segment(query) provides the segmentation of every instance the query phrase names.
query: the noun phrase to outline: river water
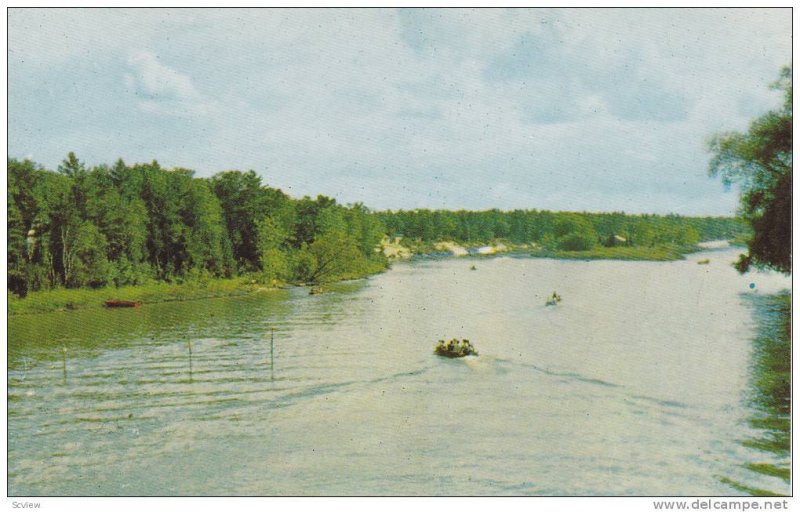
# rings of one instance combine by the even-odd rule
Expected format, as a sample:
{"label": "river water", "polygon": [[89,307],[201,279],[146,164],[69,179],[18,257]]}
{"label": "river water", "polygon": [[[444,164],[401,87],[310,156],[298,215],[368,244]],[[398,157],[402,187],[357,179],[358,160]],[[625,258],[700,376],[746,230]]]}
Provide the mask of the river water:
{"label": "river water", "polygon": [[[791,493],[788,477],[788,391],[763,388],[775,370],[765,359],[757,341],[777,309],[770,295],[791,287],[790,278],[770,273],[737,274],[730,264],[738,253],[729,249],[698,253],[678,262],[575,261],[510,257],[426,260],[395,264],[390,271],[366,280],[331,285],[329,293],[311,296],[302,288],[260,293],[245,297],[150,305],[134,310],[88,310],[9,318],[8,359],[8,482],[10,495],[570,495],[736,495],[751,492]],[[437,339],[469,337],[481,355],[457,360],[439,358],[431,352]],[[557,307],[545,307],[545,300],[555,290],[564,298]],[[765,339],[781,338],[788,347],[784,329]]]}

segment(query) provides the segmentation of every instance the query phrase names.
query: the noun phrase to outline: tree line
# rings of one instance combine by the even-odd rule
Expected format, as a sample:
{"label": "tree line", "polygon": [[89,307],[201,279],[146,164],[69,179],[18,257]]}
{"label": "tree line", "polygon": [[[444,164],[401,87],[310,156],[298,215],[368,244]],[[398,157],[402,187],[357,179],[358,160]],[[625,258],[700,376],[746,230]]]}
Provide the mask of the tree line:
{"label": "tree line", "polygon": [[486,244],[499,239],[516,243],[535,243],[545,249],[574,251],[589,250],[596,246],[631,245],[650,247],[667,244],[681,246],[690,246],[702,241],[734,238],[747,232],[746,226],[737,219],[722,217],[684,217],[676,215],[629,215],[621,212],[601,213],[556,212],[532,210],[501,211],[496,209],[485,211],[452,211],[419,209],[410,211],[380,212],[376,214],[391,235],[426,241],[450,240],[465,244]]}
{"label": "tree line", "polygon": [[21,296],[40,289],[138,285],[152,280],[182,282],[186,280],[251,275],[262,282],[289,281],[318,282],[373,272],[385,266],[384,259],[373,251],[385,232],[378,219],[362,204],[344,206],[327,197],[292,199],[280,190],[266,186],[255,172],[223,171],[208,179],[195,177],[191,169],[164,169],[156,162],[128,166],[121,159],[112,166],[102,165],[89,168],[71,152],[54,173],[28,160],[8,159],[7,198],[8,225],[7,238],[8,290]]}
{"label": "tree line", "polygon": [[683,217],[675,215],[630,215],[623,213],[584,213],[529,210],[446,211],[426,209],[374,212],[360,204],[345,206],[328,197],[293,199],[278,189],[267,186],[255,172],[225,171],[208,178],[195,177],[191,169],[164,169],[157,163],[127,165],[120,159],[114,164],[88,167],[71,152],[55,172],[27,160],[8,159],[7,203],[8,213],[8,290],[21,296],[42,289],[138,285],[153,281],[180,282],[246,275],[259,282],[321,282],[369,274],[384,269],[387,262],[377,248],[385,235],[428,243],[446,240],[471,245],[503,241],[520,244],[535,243],[546,249],[574,251],[588,250],[597,245],[693,245],[699,241],[734,238],[746,232],[746,226],[737,219],[718,217]]}
{"label": "tree line", "polygon": [[28,160],[7,160],[7,290],[24,297],[29,291],[62,287],[91,287],[135,285],[154,280],[169,282],[249,275],[263,282],[290,281],[317,282],[376,272],[387,264],[375,248],[385,234],[426,242],[449,240],[467,244],[483,244],[498,240],[539,244],[542,248],[571,251],[588,250],[597,245],[691,245],[704,240],[746,238],[748,251],[737,264],[742,273],[752,267],[791,272],[792,152],[792,94],[791,67],[785,67],[773,87],[785,93],[782,106],[754,120],[746,133],[722,133],[711,139],[710,173],[742,188],[740,218],[638,215],[517,210],[460,211],[426,210],[371,212],[362,204],[344,206],[327,197],[292,199],[280,190],[266,186],[255,172],[224,171],[209,178],[197,178],[189,169],[164,169],[157,163],[128,165],[119,159],[113,166],[101,165],[88,168],[71,152],[54,173]]}

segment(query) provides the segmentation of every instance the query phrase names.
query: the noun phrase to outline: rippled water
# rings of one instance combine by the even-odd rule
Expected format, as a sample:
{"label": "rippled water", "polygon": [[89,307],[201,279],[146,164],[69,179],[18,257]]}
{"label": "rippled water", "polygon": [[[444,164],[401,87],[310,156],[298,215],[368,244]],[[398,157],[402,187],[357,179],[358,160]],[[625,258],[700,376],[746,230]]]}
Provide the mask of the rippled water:
{"label": "rippled water", "polygon": [[[769,307],[763,296],[790,287],[790,279],[774,274],[738,275],[730,266],[737,252],[726,250],[702,253],[680,262],[563,261],[519,258],[425,260],[396,265],[388,272],[364,281],[333,285],[329,294],[309,296],[306,288],[267,292],[246,297],[142,306],[140,310],[100,310],[14,317],[9,320],[8,423],[9,494],[14,495],[657,495],[732,495],[755,489],[790,494],[789,480],[758,468],[788,466],[788,453],[758,444],[778,427],[754,420],[781,416],[788,426],[788,408],[773,411],[758,400],[759,388],[758,310]],[[481,353],[478,357],[447,361],[431,353],[437,338],[468,337]],[[545,299],[556,289],[564,300],[558,307],[544,307]]]}

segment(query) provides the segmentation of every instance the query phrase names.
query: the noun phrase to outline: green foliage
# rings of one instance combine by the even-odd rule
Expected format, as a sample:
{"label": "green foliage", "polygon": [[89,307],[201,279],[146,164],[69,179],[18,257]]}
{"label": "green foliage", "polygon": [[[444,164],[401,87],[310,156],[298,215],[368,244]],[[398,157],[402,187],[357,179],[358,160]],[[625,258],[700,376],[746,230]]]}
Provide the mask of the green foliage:
{"label": "green foliage", "polygon": [[311,282],[328,282],[355,274],[364,266],[364,257],[358,247],[356,241],[341,232],[333,231],[320,237],[309,247],[308,252],[314,257],[315,263],[307,280]]}
{"label": "green foliage", "polygon": [[736,267],[743,273],[751,267],[773,269],[789,274],[791,270],[792,166],[792,95],[791,68],[787,67],[781,71],[780,79],[772,87],[784,91],[784,101],[781,108],[767,113],[751,122],[748,133],[729,132],[715,136],[709,144],[713,156],[710,163],[709,171],[712,176],[719,176],[727,187],[736,182],[741,188],[740,215],[752,227],[753,235],[747,244],[748,254],[742,257]]}
{"label": "green foliage", "polygon": [[377,247],[385,234],[385,228],[375,215],[361,203],[357,203],[350,208],[344,211],[344,215],[347,228],[347,233],[352,239],[356,241],[361,252],[365,256],[369,257],[373,255]]}
{"label": "green foliage", "polygon": [[231,242],[234,260],[240,271],[256,270],[259,259],[258,240],[257,233],[259,221],[266,211],[266,200],[261,184],[261,179],[253,170],[246,173],[234,171],[227,171],[218,174],[211,178],[211,186],[222,207],[228,237]]}
{"label": "green foliage", "polygon": [[264,282],[270,284],[276,281],[285,281],[292,277],[290,264],[286,253],[276,248],[268,248],[263,251],[260,258]]}
{"label": "green foliage", "polygon": [[65,285],[73,287],[86,287],[97,288],[107,284],[109,277],[109,263],[106,256],[107,244],[106,238],[95,225],[89,222],[82,222],[77,228],[69,231],[65,236],[65,258],[69,258],[65,279]]}
{"label": "green foliage", "polygon": [[683,259],[687,253],[698,249],[694,247],[680,246],[669,244],[662,244],[650,246],[632,246],[628,245],[609,247],[596,245],[590,250],[549,250],[545,249],[533,252],[531,256],[570,259],[593,259],[616,260],[645,261],[670,261]]}
{"label": "green foliage", "polygon": [[8,290],[19,296],[64,288],[149,287],[159,283],[178,283],[201,287],[220,278],[240,276],[266,284],[282,282],[323,282],[363,276],[386,268],[386,260],[375,250],[384,235],[404,235],[403,243],[423,252],[433,250],[436,241],[451,240],[473,246],[504,240],[537,244],[549,250],[580,254],[596,251],[598,242],[617,235],[627,240],[621,249],[685,246],[704,240],[739,237],[745,232],[741,223],[732,219],[643,215],[571,213],[530,210],[446,211],[419,210],[375,213],[361,204],[344,206],[325,196],[293,200],[280,190],[263,185],[256,172],[225,171],[207,179],[195,177],[191,169],[164,169],[156,162],[129,166],[119,159],[113,166],[88,167],[71,152],[56,172],[46,170],[32,162],[9,159],[7,198]]}
{"label": "green foliage", "polygon": [[586,251],[591,249],[594,245],[594,238],[584,233],[572,232],[560,237],[557,242],[557,247],[559,250],[574,251]]}
{"label": "green foliage", "polygon": [[257,243],[259,258],[259,264],[262,271],[262,279],[267,283],[274,281],[284,281],[292,277],[286,245],[289,238],[288,231],[270,216],[257,220]]}
{"label": "green foliage", "polygon": [[8,160],[8,290],[20,296],[47,289],[122,287],[129,285],[149,286],[156,282],[182,283],[200,286],[217,278],[244,275],[270,285],[286,281],[326,281],[363,275],[384,269],[386,263],[373,251],[386,232],[378,217],[360,204],[345,207],[324,196],[293,200],[279,190],[262,185],[260,177],[253,172],[224,171],[209,179],[196,178],[190,169],[164,169],[156,162],[127,166],[121,159],[111,167],[102,165],[89,168],[71,152],[54,174],[29,161]]}
{"label": "green foliage", "polygon": [[746,227],[737,219],[718,217],[682,217],[675,215],[627,215],[621,212],[599,213],[554,212],[531,210],[515,210],[508,212],[493,210],[479,212],[461,211],[400,210],[376,213],[377,217],[386,228],[390,237],[403,235],[403,244],[422,250],[426,247],[432,247],[434,242],[448,240],[467,245],[482,245],[504,240],[519,244],[534,243],[549,250],[577,247],[571,250],[591,250],[598,242],[608,244],[608,240],[616,236],[624,240],[622,244],[627,246],[654,247],[658,245],[690,246],[700,241],[732,239],[746,232]]}
{"label": "green foliage", "polygon": [[316,224],[317,230],[315,234],[315,238],[326,235],[347,236],[348,227],[344,217],[344,213],[341,208],[336,208],[333,204],[318,210]]}
{"label": "green foliage", "polygon": [[152,303],[241,295],[255,291],[259,287],[240,278],[234,279],[214,279],[198,275],[193,279],[187,279],[181,284],[175,284],[153,281],[135,286],[92,288],[77,288],[71,289],[57,288],[32,292],[23,299],[12,293],[8,292],[8,314],[14,315],[42,313],[61,310],[93,308],[102,307],[103,302],[113,298],[124,300]]}
{"label": "green foliage", "polygon": [[316,258],[305,245],[304,247],[292,253],[292,264],[293,274],[300,282],[309,282],[313,280],[317,267],[317,262]]}
{"label": "green foliage", "polygon": [[597,233],[589,220],[576,214],[569,213],[560,215],[555,221],[553,234],[556,238],[556,245],[558,249],[570,251],[583,251],[591,249],[595,244],[597,237]]}

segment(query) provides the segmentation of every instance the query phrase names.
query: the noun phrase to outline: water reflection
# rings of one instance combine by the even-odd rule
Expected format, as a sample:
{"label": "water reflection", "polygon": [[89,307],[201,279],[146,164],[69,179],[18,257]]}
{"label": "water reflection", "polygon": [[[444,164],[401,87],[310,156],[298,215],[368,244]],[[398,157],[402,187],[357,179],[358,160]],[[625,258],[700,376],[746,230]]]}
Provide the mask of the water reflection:
{"label": "water reflection", "polygon": [[[706,253],[713,263],[583,262],[520,258],[483,259],[476,273],[458,259],[401,264],[370,280],[332,285],[327,294],[309,295],[305,288],[226,299],[145,305],[139,310],[92,310],[9,318],[9,493],[13,495],[455,495],[537,494],[542,495],[722,495],[752,491],[788,493],[788,336],[777,349],[772,333],[753,342],[752,310],[763,311],[767,320],[779,314],[764,296],[745,303],[740,295],[750,282],[725,263],[737,254]],[[435,339],[454,337],[474,339],[482,357],[469,361],[440,360],[432,352]],[[759,296],[791,285],[785,278],[759,274]],[[556,289],[566,298],[558,308],[544,307],[544,297]]]}
{"label": "water reflection", "polygon": [[[264,339],[273,323],[283,323],[295,313],[296,305],[292,298],[300,292],[293,290],[280,290],[231,300],[223,298],[146,305],[133,309],[92,309],[10,317],[8,323],[8,370],[25,372],[40,364],[58,364],[63,357],[61,349],[66,346],[70,359],[92,358],[111,350],[124,350],[164,340],[190,340],[196,337],[218,338],[257,337]],[[264,322],[260,324],[245,316],[246,312],[252,313],[258,309]]]}
{"label": "water reflection", "polygon": [[754,433],[741,441],[742,446],[754,450],[754,461],[744,464],[751,475],[749,480],[760,485],[744,484],[733,478],[721,479],[738,490],[757,496],[790,495],[791,369],[791,294],[785,293],[771,296],[748,295],[746,299],[752,303],[757,330],[753,342],[753,353],[748,401],[753,414],[747,419]]}

